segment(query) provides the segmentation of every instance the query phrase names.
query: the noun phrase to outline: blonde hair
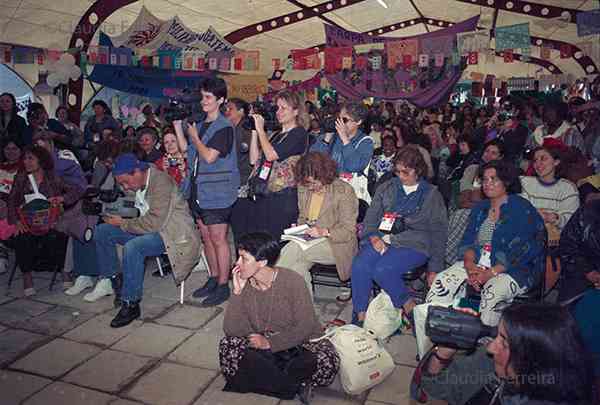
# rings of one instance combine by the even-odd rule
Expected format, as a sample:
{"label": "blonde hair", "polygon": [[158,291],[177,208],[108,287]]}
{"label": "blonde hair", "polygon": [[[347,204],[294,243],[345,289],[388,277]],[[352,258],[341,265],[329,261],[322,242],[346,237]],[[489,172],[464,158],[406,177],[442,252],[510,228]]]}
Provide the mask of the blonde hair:
{"label": "blonde hair", "polygon": [[305,129],[307,129],[310,121],[307,113],[305,109],[304,99],[297,93],[286,90],[282,90],[274,97],[274,103],[277,103],[279,99],[284,100],[289,106],[298,111],[298,115],[296,117],[296,125]]}

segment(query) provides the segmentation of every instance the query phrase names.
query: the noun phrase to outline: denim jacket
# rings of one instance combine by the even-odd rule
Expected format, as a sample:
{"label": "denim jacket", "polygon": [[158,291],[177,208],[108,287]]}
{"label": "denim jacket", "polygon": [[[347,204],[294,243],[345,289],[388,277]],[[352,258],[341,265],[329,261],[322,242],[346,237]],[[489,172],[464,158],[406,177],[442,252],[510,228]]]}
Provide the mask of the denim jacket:
{"label": "denim jacket", "polygon": [[[523,198],[517,195],[509,195],[507,202],[500,207],[500,216],[496,224],[492,239],[491,265],[502,264],[505,268],[507,273],[518,283],[520,287],[531,288],[538,282],[545,268],[545,250],[546,232],[543,220],[533,205]],[[459,257],[462,257],[467,250],[471,249],[476,253],[475,262],[479,260],[481,249],[477,240],[480,228],[488,215],[490,207],[490,200],[483,200],[472,209],[467,227],[459,249]]]}
{"label": "denim jacket", "polygon": [[353,173],[362,174],[369,164],[373,155],[374,145],[372,138],[364,139],[368,136],[358,129],[357,134],[353,137],[347,145],[344,145],[336,133],[329,144],[324,141],[324,134],[318,136],[315,142],[310,149],[312,151],[322,152],[331,156],[336,162],[338,166],[338,172]]}

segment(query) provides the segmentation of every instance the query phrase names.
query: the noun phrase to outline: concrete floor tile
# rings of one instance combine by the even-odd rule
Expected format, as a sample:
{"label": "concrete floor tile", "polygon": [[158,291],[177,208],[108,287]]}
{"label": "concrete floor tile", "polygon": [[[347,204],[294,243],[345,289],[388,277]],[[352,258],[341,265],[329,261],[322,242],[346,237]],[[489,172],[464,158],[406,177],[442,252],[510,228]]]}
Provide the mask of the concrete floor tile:
{"label": "concrete floor tile", "polygon": [[156,405],[186,405],[192,402],[216,376],[217,372],[202,369],[198,369],[169,363],[163,363],[157,368],[142,377],[126,395],[127,397]]}
{"label": "concrete floor tile", "polygon": [[2,370],[0,373],[0,391],[2,394],[1,402],[5,404],[18,404],[26,398],[48,385],[52,383],[52,381],[44,378],[6,370]]}
{"label": "concrete floor tile", "polygon": [[176,299],[166,300],[149,296],[144,296],[141,302],[141,306],[142,318],[145,320],[152,320],[166,313],[168,309],[178,304],[177,303]]}
{"label": "concrete floor tile", "polygon": [[392,404],[408,403],[410,396],[409,386],[414,370],[413,368],[401,366],[397,366],[392,374],[385,379],[383,382],[371,389],[370,393],[367,398],[368,400],[382,402]]}
{"label": "concrete floor tile", "polygon": [[221,309],[217,307],[203,308],[187,305],[177,305],[166,314],[155,321],[160,324],[174,326],[189,329],[197,330],[211,319],[217,316]]}
{"label": "concrete floor tile", "polygon": [[222,334],[223,332],[223,325],[225,309],[223,311],[210,321],[201,328],[201,331],[211,333],[218,334]]}
{"label": "concrete floor tile", "polygon": [[[11,301],[15,299],[15,297],[8,295],[5,294],[1,288],[0,289],[0,305],[1,305],[7,302]],[[0,284],[1,286],[1,281]]]}
{"label": "concrete floor tile", "polygon": [[64,381],[104,391],[116,393],[140,375],[155,362],[155,360],[126,353],[108,350],[106,350],[73,370],[63,378]]}
{"label": "concrete floor tile", "polygon": [[1,322],[7,325],[12,325],[47,312],[55,306],[26,299],[17,299],[0,306],[0,318]]}
{"label": "concrete floor tile", "polygon": [[249,404],[272,405],[276,405],[281,401],[277,398],[250,393],[241,394],[229,392],[223,392],[222,389],[226,383],[221,374],[214,380],[193,405],[244,405]]}
{"label": "concrete floor tile", "polygon": [[416,354],[416,340],[413,335],[405,334],[400,335],[395,335],[386,340],[384,345],[394,360],[395,364],[413,367],[417,367]]}
{"label": "concrete floor tile", "polygon": [[130,333],[134,330],[142,325],[142,321],[137,320],[126,326],[121,328],[112,328],[109,326],[113,316],[106,314],[96,315],[96,316],[67,333],[63,337],[80,342],[100,344],[106,346],[110,346]]}
{"label": "concrete floor tile", "polygon": [[112,405],[139,405],[142,403],[135,401],[129,400],[121,398],[118,398],[109,404]]}
{"label": "concrete floor tile", "polygon": [[69,296],[64,293],[61,288],[55,287],[54,291],[50,292],[40,292],[35,296],[35,300],[41,302],[75,308],[80,312],[91,313],[95,314],[104,312],[113,308],[113,296],[104,297],[96,302],[90,303],[83,300],[83,295],[90,291],[86,289],[86,292],[76,296]]}
{"label": "concrete floor tile", "polygon": [[78,325],[90,319],[95,315],[88,313],[83,313],[74,308],[60,306],[56,306],[49,311],[40,315],[14,324],[13,326],[37,333],[56,336],[61,334],[74,328]]}
{"label": "concrete floor tile", "polygon": [[73,405],[79,404],[92,405],[107,405],[115,398],[107,394],[92,390],[83,388],[60,382],[55,382],[33,396],[29,400],[25,401],[23,405],[52,405],[56,404]]}
{"label": "concrete floor tile", "polygon": [[98,353],[101,350],[95,346],[87,345],[58,338],[32,352],[23,358],[11,365],[12,368],[23,370],[51,377],[57,377],[65,373]]}
{"label": "concrete floor tile", "polygon": [[193,333],[188,330],[168,326],[145,323],[123,339],[116,343],[113,347],[113,349],[137,354],[145,356],[162,357],[171,351]]}
{"label": "concrete floor tile", "polygon": [[172,361],[198,367],[214,370],[219,370],[218,345],[220,340],[224,335],[222,332],[218,334],[201,331],[194,334],[191,338],[187,340],[172,353],[167,357]]}
{"label": "concrete floor tile", "polygon": [[42,335],[20,330],[8,329],[1,333],[0,334],[0,367],[5,366],[14,361],[14,359],[25,353],[29,352],[34,347],[49,339],[47,336]]}

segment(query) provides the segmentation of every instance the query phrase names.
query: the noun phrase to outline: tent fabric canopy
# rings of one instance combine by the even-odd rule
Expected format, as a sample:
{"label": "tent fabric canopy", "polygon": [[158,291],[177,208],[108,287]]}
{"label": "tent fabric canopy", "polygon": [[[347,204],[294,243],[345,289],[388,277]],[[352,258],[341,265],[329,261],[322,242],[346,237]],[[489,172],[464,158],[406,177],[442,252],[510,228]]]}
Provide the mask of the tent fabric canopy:
{"label": "tent fabric canopy", "polygon": [[[337,4],[330,10],[320,10],[328,22],[350,31],[365,32],[386,26],[393,26],[394,30],[386,32],[386,36],[407,37],[441,29],[436,21],[458,22],[481,14],[480,25],[489,28],[495,19],[498,26],[529,22],[532,36],[560,40],[574,44],[586,40],[598,40],[598,36],[592,37],[577,37],[577,25],[564,19],[541,18],[521,12],[502,9],[494,17],[495,9],[486,5],[495,3],[491,0],[478,4],[456,0],[413,0],[415,7],[407,0],[385,0],[389,8],[384,8],[375,0],[352,1],[336,0],[327,3],[319,0],[205,0],[201,1],[179,0],[142,0],[119,9],[99,29],[115,39],[124,38],[144,8],[158,20],[171,23],[177,22],[191,32],[202,33],[211,27],[227,39],[227,34],[248,26],[284,15],[298,16],[296,21],[288,21],[276,26],[255,34],[234,44],[242,50],[257,49],[261,51],[261,69],[269,73],[272,58],[285,59],[291,49],[309,48],[326,42],[322,18],[316,17],[300,19],[300,15],[318,6],[324,9],[327,4]],[[57,49],[66,48],[76,25],[91,3],[78,0],[0,0],[0,42],[12,43]],[[503,64],[500,57],[493,66],[481,65],[477,67],[480,71],[497,71],[504,75],[534,75],[540,68],[521,63]],[[532,0],[531,4],[565,7],[583,11],[598,8],[598,0]],[[564,72],[579,76],[586,74],[574,59],[561,59],[558,53],[554,52],[550,60]],[[394,27],[397,22],[421,18],[423,22]],[[540,51],[534,45],[533,57]],[[343,7],[336,9],[340,4],[348,4]],[[600,60],[596,59],[596,64],[600,67]]]}

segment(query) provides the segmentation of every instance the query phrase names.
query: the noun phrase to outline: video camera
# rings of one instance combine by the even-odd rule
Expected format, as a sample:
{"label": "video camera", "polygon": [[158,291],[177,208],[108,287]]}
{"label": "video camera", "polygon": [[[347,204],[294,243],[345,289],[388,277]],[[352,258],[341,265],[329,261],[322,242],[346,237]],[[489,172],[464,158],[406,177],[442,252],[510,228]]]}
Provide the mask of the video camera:
{"label": "video camera", "polygon": [[91,188],[86,191],[82,204],[82,210],[85,215],[93,215],[104,216],[108,215],[119,216],[123,218],[134,218],[139,217],[139,211],[135,206],[135,201],[126,197],[124,192],[116,189],[102,190]]}
{"label": "video camera", "polygon": [[425,328],[425,332],[434,344],[457,349],[473,349],[477,344],[478,340],[484,337],[495,337],[497,334],[497,328],[484,325],[479,318],[473,315],[450,308],[435,306],[429,306]]}
{"label": "video camera", "polygon": [[205,113],[202,111],[200,103],[202,99],[201,95],[190,89],[184,89],[181,93],[169,99],[169,103],[165,110],[165,120],[170,123],[180,120],[190,123],[203,121],[205,117]]}
{"label": "video camera", "polygon": [[[281,128],[281,126],[278,121],[276,117],[276,108],[269,104],[262,102],[258,102],[251,104],[250,114],[254,114],[261,115],[265,121],[264,125],[265,127],[265,131],[269,132],[277,130]],[[248,116],[244,118],[241,125],[245,129],[251,131],[256,130],[254,118]]]}

